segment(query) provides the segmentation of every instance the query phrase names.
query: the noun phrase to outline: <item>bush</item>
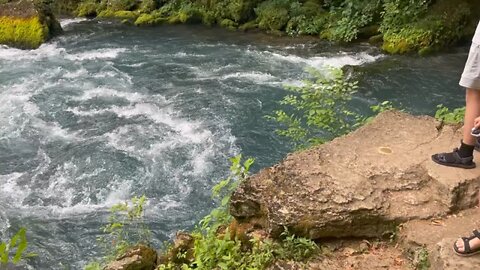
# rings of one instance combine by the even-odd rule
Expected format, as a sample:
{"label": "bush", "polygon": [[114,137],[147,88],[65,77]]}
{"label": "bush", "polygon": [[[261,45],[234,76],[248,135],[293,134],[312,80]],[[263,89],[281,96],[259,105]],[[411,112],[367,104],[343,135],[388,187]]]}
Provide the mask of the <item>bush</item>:
{"label": "bush", "polygon": [[375,23],[379,20],[381,9],[381,1],[379,0],[368,1],[358,0],[352,0],[348,1],[344,1],[339,7],[332,7],[330,11],[330,20],[328,28],[322,33],[322,37],[334,41],[349,42],[356,39],[361,28]]}
{"label": "bush", "polygon": [[[158,266],[158,270],[189,269],[223,269],[227,270],[232,269],[240,270],[265,269],[274,259],[282,259],[287,260],[294,259],[298,261],[303,260],[311,256],[318,248],[316,244],[312,241],[304,238],[298,238],[293,235],[289,234],[287,228],[282,235],[283,240],[279,242],[275,242],[271,240],[261,241],[257,239],[251,239],[248,246],[242,245],[242,242],[235,238],[226,228],[232,219],[228,212],[228,205],[231,193],[235,190],[238,185],[248,177],[249,170],[254,161],[253,159],[248,159],[242,163],[242,156],[240,155],[231,159],[231,173],[229,177],[216,185],[212,190],[212,195],[214,199],[219,200],[220,206],[212,211],[211,214],[203,218],[193,234],[195,239],[194,246],[194,256],[193,260],[190,264],[176,265],[172,263]],[[179,258],[186,254],[178,254]]]}
{"label": "bush", "polygon": [[360,118],[352,112],[348,110],[347,105],[357,88],[357,82],[345,78],[342,69],[332,69],[321,71],[313,69],[308,70],[313,79],[305,80],[303,86],[287,86],[286,89],[292,93],[284,97],[280,104],[286,105],[287,112],[283,110],[274,111],[274,115],[266,117],[281,124],[285,128],[276,131],[279,135],[284,136],[292,140],[297,148],[303,148],[323,143],[333,138],[351,131],[355,126],[352,120]]}
{"label": "bush", "polygon": [[441,104],[437,106],[437,110],[435,114],[435,118],[440,121],[447,124],[458,124],[463,123],[465,112],[465,107],[458,108],[451,110]]}
{"label": "bush", "polygon": [[80,3],[75,12],[76,15],[80,17],[88,17],[92,16],[93,17],[97,15],[97,2],[94,0],[87,0],[87,1]]}
{"label": "bush", "polygon": [[465,1],[459,1],[439,0],[429,6],[430,1],[424,0],[410,1],[402,0],[387,0],[384,5],[385,10],[380,30],[384,35],[384,42],[383,49],[390,53],[405,53],[414,51],[418,51],[422,55],[454,44],[462,38],[469,30],[468,24],[471,14],[470,5]]}
{"label": "bush", "polygon": [[257,15],[259,28],[266,30],[278,31],[284,29],[290,19],[289,11],[291,6],[299,3],[295,2],[291,4],[289,0],[270,0],[262,3],[254,10]]}
{"label": "bush", "polygon": [[139,12],[144,13],[149,13],[153,11],[157,8],[157,4],[156,0],[142,0],[141,4],[140,5]]}
{"label": "bush", "polygon": [[137,1],[135,0],[102,0],[107,2],[106,8],[112,11],[132,11],[137,5]]}

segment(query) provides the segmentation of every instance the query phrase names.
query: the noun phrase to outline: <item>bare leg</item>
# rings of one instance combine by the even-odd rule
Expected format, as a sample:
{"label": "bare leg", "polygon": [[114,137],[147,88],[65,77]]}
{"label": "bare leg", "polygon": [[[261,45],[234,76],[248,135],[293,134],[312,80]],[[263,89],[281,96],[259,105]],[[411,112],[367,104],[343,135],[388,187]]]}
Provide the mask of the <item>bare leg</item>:
{"label": "bare leg", "polygon": [[475,137],[470,135],[472,127],[474,126],[474,121],[476,117],[480,116],[480,90],[470,89],[466,89],[466,108],[464,120],[463,139],[464,144],[473,145],[475,144]]}
{"label": "bare leg", "polygon": [[[463,138],[463,143],[470,145],[474,145],[476,138],[470,135],[471,129],[474,125],[474,119],[480,115],[480,90],[467,89],[466,94],[466,109],[464,121]],[[472,250],[478,249],[480,246],[480,239],[475,238],[471,240],[470,239],[469,244]],[[462,239],[458,239],[455,244],[460,252],[465,251],[464,244]]]}

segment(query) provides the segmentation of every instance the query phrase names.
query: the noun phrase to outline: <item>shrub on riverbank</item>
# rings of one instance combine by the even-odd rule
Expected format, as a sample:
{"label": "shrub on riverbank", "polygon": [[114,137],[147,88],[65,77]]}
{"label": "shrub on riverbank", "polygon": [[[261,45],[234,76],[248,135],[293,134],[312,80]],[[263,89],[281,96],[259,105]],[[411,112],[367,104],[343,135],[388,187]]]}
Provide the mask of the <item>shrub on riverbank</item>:
{"label": "shrub on riverbank", "polygon": [[384,5],[385,9],[382,23],[380,29],[384,35],[384,43],[382,48],[389,53],[405,53],[413,51],[417,51],[421,54],[423,54],[453,45],[464,37],[468,36],[472,33],[471,25],[477,22],[470,22],[472,15],[471,7],[467,1],[462,1],[440,0],[431,5],[426,0],[420,1],[414,1],[410,4],[394,0],[387,0]]}
{"label": "shrub on riverbank", "polygon": [[130,18],[137,25],[150,25],[162,23],[188,23],[201,22],[207,25],[216,24],[229,29],[240,29],[244,31],[256,28],[275,34],[300,35],[312,35],[338,42],[349,42],[362,38],[374,37],[376,41],[383,36],[384,42],[382,48],[388,53],[400,53],[417,52],[423,54],[453,45],[473,33],[479,16],[477,4],[470,0],[376,0],[372,1],[352,0],[325,1],[313,0],[236,0],[232,1],[222,0],[169,0],[165,1],[145,0],[141,1],[127,0],[84,0],[76,10],[77,16],[94,16],[99,13],[102,17]]}
{"label": "shrub on riverbank", "polygon": [[[229,213],[228,206],[231,194],[241,182],[246,180],[249,175],[250,168],[254,161],[253,159],[241,160],[243,156],[239,155],[231,159],[230,175],[212,188],[212,198],[219,203],[219,207],[203,218],[192,234],[182,233],[177,233],[177,241],[171,246],[164,250],[158,260],[160,262],[156,269],[161,270],[192,269],[236,269],[240,270],[255,269],[264,269],[275,260],[289,260],[302,261],[313,255],[318,249],[316,243],[308,239],[296,237],[288,232],[287,227],[279,240],[275,240],[249,235],[241,229],[237,228],[237,224]],[[105,248],[106,256],[99,262],[93,262],[85,266],[85,270],[118,269],[112,266],[117,264],[116,258],[125,258],[124,253],[134,248],[148,243],[151,236],[143,221],[144,209],[146,200],[144,196],[139,198],[133,198],[131,203],[127,202],[113,206],[111,210],[112,214],[107,225],[103,229],[105,236],[100,238]],[[133,260],[128,262],[133,265],[137,262]],[[137,256],[136,260],[141,260]]]}

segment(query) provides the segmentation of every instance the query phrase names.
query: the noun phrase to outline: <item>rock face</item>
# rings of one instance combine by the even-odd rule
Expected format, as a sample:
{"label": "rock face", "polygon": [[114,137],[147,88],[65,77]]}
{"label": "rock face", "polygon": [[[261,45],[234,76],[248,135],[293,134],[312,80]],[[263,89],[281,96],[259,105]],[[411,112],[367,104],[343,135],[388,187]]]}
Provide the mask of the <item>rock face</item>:
{"label": "rock face", "polygon": [[156,267],[157,255],[156,251],[146,246],[142,245],[138,245],[129,249],[125,254],[109,264],[104,270],[152,270]]}
{"label": "rock face", "polygon": [[398,224],[411,220],[445,216],[449,213],[473,207],[478,201],[478,189],[480,185],[480,168],[465,170],[440,166],[432,162],[430,156],[435,153],[449,151],[460,142],[461,132],[458,127],[444,126],[430,117],[416,117],[400,112],[389,111],[380,115],[369,124],[346,136],[341,137],[327,144],[305,151],[292,154],[279,164],[261,171],[240,185],[232,197],[230,205],[230,212],[240,224],[247,224],[253,229],[264,229],[274,237],[281,233],[286,227],[295,234],[313,239],[328,237],[376,237],[392,231]]}
{"label": "rock face", "polygon": [[477,269],[480,264],[480,256],[475,256],[466,258],[455,255],[452,247],[454,243],[459,237],[472,235],[472,230],[480,228],[480,213],[479,209],[470,209],[456,214],[448,216],[442,219],[430,220],[417,220],[408,222],[404,224],[398,234],[399,242],[403,250],[413,259],[417,258],[422,249],[428,252],[431,269],[439,270],[462,269]]}
{"label": "rock face", "polygon": [[60,25],[51,12],[47,4],[44,4],[42,0],[24,0],[8,1],[0,1],[0,44],[3,44],[24,49],[33,49],[38,47],[54,35],[62,31]]}

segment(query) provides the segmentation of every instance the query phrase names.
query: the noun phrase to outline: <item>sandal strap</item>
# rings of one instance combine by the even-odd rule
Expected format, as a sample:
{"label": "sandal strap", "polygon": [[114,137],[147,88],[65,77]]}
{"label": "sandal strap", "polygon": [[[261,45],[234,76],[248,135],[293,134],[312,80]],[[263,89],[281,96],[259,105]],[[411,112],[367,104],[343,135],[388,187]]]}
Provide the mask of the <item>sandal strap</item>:
{"label": "sandal strap", "polygon": [[470,253],[471,251],[470,245],[469,243],[471,239],[466,237],[462,237],[462,239],[464,243],[464,252],[462,253]]}
{"label": "sandal strap", "polygon": [[478,230],[474,230],[473,233],[475,237],[480,239],[480,232]]}

